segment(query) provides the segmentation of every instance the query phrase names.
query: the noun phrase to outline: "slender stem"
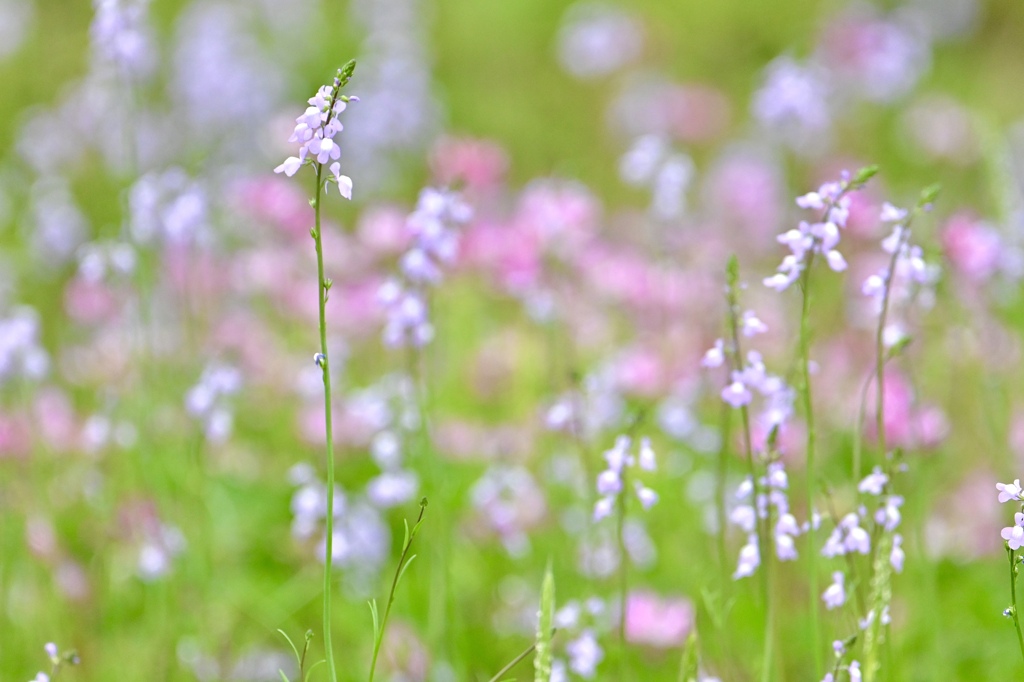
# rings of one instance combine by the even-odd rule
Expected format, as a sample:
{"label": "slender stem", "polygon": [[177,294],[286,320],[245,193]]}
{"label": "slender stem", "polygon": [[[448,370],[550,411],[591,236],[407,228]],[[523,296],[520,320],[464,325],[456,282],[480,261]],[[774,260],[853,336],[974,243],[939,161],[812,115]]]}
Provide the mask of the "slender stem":
{"label": "slender stem", "polygon": [[[770,504],[766,497],[766,515],[763,520],[760,516],[759,502],[760,490],[755,462],[749,409],[747,405],[740,405],[740,411],[744,446],[752,490],[753,506],[755,513],[761,569],[760,574],[762,592],[765,605],[765,643],[761,670],[762,680],[768,681],[771,676],[772,662],[774,655],[774,611],[771,601],[770,554],[769,535],[771,527],[770,518]],[[739,323],[740,313],[736,288],[738,283],[731,279],[727,286],[728,316],[731,341],[731,363],[733,371],[740,372],[743,368],[743,356],[739,333]]]}
{"label": "slender stem", "polygon": [[321,362],[324,391],[324,399],[327,467],[326,535],[323,606],[323,622],[325,654],[330,682],[337,681],[331,634],[331,610],[333,542],[334,495],[335,479],[333,441],[332,394],[326,324],[326,305],[328,293],[324,270],[321,224],[321,203],[323,187],[322,177],[323,165],[316,162],[316,189],[314,202],[315,224],[313,235],[317,258],[319,301],[319,326]]}
{"label": "slender stem", "polygon": [[728,445],[731,434],[731,407],[723,401],[722,406],[721,429],[721,442],[717,456],[718,462],[716,481],[716,506],[718,530],[718,548],[721,574],[725,585],[729,584],[727,565],[728,565],[726,540],[726,486]]}
{"label": "slender stem", "polygon": [[821,640],[818,600],[819,593],[816,530],[813,518],[814,513],[814,488],[816,477],[815,451],[816,445],[816,433],[813,409],[810,370],[810,274],[815,254],[813,248],[808,255],[800,280],[802,299],[800,326],[800,352],[803,377],[801,394],[805,415],[807,432],[806,451],[806,486],[807,512],[810,522],[807,534],[809,551],[811,632],[811,640],[814,653],[815,674],[819,674],[823,664],[820,644]]}
{"label": "slender stem", "polygon": [[1012,616],[1017,635],[1022,657],[1024,661],[1024,633],[1021,628],[1017,604],[1017,598],[1016,583],[1017,579],[1016,552],[1007,546],[1007,554],[1009,562],[1010,576],[1010,583],[1012,602]]}
{"label": "slender stem", "polygon": [[900,237],[893,251],[885,276],[883,286],[883,295],[876,334],[876,428],[879,451],[880,461],[884,462],[887,452],[887,448],[884,415],[884,372],[885,358],[884,333],[897,261],[909,234],[909,223],[901,228]]}
{"label": "slender stem", "polygon": [[424,497],[416,523],[408,534],[408,538],[403,548],[391,586],[388,599],[376,638],[374,647],[369,675],[369,682],[373,682],[377,662],[391,608],[394,602],[396,591],[407,561],[408,554],[416,534],[423,519],[426,507],[426,501]]}
{"label": "slender stem", "polygon": [[625,679],[626,663],[626,634],[625,630],[628,586],[628,560],[625,542],[624,531],[627,506],[627,471],[625,465],[621,472],[621,489],[617,501],[617,527],[616,532],[619,557],[619,577],[620,599],[619,622],[619,680]]}

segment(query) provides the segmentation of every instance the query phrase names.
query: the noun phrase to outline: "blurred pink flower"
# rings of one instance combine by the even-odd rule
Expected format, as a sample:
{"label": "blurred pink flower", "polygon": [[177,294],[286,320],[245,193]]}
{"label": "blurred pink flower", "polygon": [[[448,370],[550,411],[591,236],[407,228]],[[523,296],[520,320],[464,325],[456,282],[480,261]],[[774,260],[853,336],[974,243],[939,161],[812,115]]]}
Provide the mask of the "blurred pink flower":
{"label": "blurred pink flower", "polygon": [[231,198],[236,208],[242,215],[262,221],[294,238],[308,238],[311,213],[307,193],[296,184],[278,176],[266,176],[246,179],[237,182],[231,189]]}
{"label": "blurred pink flower", "polygon": [[360,242],[373,253],[379,255],[392,255],[402,252],[409,246],[412,236],[406,228],[406,212],[396,207],[390,206],[377,206],[368,209],[360,216],[356,229],[357,236]]}
{"label": "blurred pink flower", "polygon": [[695,612],[692,603],[687,598],[662,598],[652,592],[644,591],[634,591],[629,594],[626,605],[625,632],[626,639],[631,643],[648,645],[657,648],[668,648],[682,646],[693,627],[695,619]]}
{"label": "blurred pink flower", "polygon": [[95,324],[109,320],[115,316],[118,310],[118,302],[116,297],[109,287],[102,281],[89,281],[81,277],[75,277],[67,283],[64,293],[64,307],[67,314],[72,320],[82,324]]}
{"label": "blurred pink flower", "polygon": [[964,210],[950,217],[941,233],[941,240],[945,256],[952,264],[955,269],[974,282],[984,282],[995,274],[999,266],[1003,244],[997,232]]}
{"label": "blurred pink flower", "polygon": [[507,155],[500,145],[494,141],[464,137],[443,136],[435,144],[431,153],[430,164],[435,177],[443,184],[448,185],[464,182],[469,190],[476,188],[499,184],[503,179],[509,164]]}

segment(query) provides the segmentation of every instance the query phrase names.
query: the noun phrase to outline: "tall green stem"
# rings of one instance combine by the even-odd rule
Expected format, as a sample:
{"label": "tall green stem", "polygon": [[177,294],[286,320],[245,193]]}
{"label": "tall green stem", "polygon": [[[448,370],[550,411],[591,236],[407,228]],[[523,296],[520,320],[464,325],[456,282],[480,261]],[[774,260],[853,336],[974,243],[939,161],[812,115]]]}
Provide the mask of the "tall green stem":
{"label": "tall green stem", "polygon": [[810,579],[811,642],[814,654],[814,675],[820,673],[823,663],[821,649],[820,621],[818,603],[819,592],[816,529],[813,517],[814,513],[814,488],[816,477],[815,451],[816,447],[816,433],[812,400],[810,361],[810,274],[815,254],[813,250],[808,255],[800,280],[802,295],[802,302],[800,324],[800,351],[803,379],[800,391],[805,414],[807,432],[806,449],[806,487],[807,511],[810,523],[807,531]]}
{"label": "tall green stem", "polygon": [[329,288],[324,273],[324,267],[321,226],[321,202],[323,187],[322,175],[323,169],[322,164],[316,163],[316,189],[314,202],[315,224],[313,234],[317,259],[319,302],[319,328],[322,377],[323,377],[327,463],[326,528],[326,540],[323,597],[323,623],[325,654],[330,682],[338,682],[333,652],[331,630],[331,612],[333,545],[334,493],[335,482],[333,440],[332,394],[326,323],[326,305]]}
{"label": "tall green stem", "polygon": [[[766,682],[771,679],[773,666],[775,640],[774,633],[774,611],[771,598],[770,553],[771,549],[769,539],[771,528],[770,504],[766,502],[766,516],[761,520],[758,501],[760,489],[755,461],[749,410],[748,405],[740,405],[742,430],[745,452],[752,489],[752,502],[755,513],[760,561],[760,575],[762,592],[765,605],[765,628],[763,656],[761,670],[761,681]],[[728,318],[731,343],[731,367],[734,372],[742,372],[744,363],[739,331],[740,311],[738,297],[739,278],[737,261],[734,256],[729,262],[727,269],[727,288]]]}
{"label": "tall green stem", "polygon": [[1017,579],[1016,553],[1007,546],[1007,554],[1009,562],[1011,595],[1012,601],[1011,612],[1012,610],[1012,617],[1016,631],[1021,652],[1022,660],[1024,660],[1024,633],[1021,628],[1018,610],[1016,585]]}

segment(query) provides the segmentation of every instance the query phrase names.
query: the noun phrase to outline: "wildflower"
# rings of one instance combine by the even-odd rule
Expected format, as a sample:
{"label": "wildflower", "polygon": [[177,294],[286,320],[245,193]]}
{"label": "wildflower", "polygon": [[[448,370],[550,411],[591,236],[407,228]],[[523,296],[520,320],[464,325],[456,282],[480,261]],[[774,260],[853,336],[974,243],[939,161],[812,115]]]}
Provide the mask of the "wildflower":
{"label": "wildflower", "polygon": [[893,569],[898,573],[902,572],[905,560],[905,553],[902,547],[902,536],[896,533],[893,537],[893,545],[890,554],[890,563]]}
{"label": "wildflower", "polygon": [[735,380],[721,391],[722,400],[734,408],[738,408],[746,405],[750,403],[752,399],[752,394],[741,381]]}
{"label": "wildflower", "polygon": [[1021,501],[1022,489],[1020,483],[1020,479],[1016,479],[1010,484],[997,483],[996,487],[999,492],[998,501],[1000,503],[1004,503],[1011,500]]}
{"label": "wildflower", "polygon": [[[595,504],[593,515],[594,521],[599,521],[612,513],[617,496],[623,492],[623,476],[626,469],[635,466],[648,471],[656,470],[655,454],[648,438],[641,439],[639,456],[635,459],[630,452],[632,440],[629,436],[621,435],[616,438],[615,444],[603,454],[608,467],[598,475],[596,483],[597,492],[601,497]],[[647,510],[658,501],[658,493],[638,482],[634,482],[634,490],[643,508]]]}
{"label": "wildflower", "polygon": [[579,637],[566,645],[566,651],[569,657],[569,668],[576,674],[587,679],[594,678],[598,664],[604,659],[604,653],[591,629],[586,629]]}
{"label": "wildflower", "polygon": [[875,521],[887,531],[893,531],[901,523],[901,514],[899,510],[904,501],[902,496],[893,495],[888,497],[882,507],[877,510],[875,516]]}
{"label": "wildflower", "polygon": [[760,554],[756,535],[751,534],[748,538],[747,543],[741,548],[737,568],[732,577],[734,580],[753,575],[755,571],[760,564]]}
{"label": "wildflower", "polygon": [[716,368],[721,366],[725,362],[724,343],[721,338],[716,340],[715,345],[704,354],[700,365],[707,368]]}
{"label": "wildflower", "polygon": [[889,480],[888,476],[882,472],[881,467],[876,466],[871,474],[864,478],[858,486],[859,493],[865,493],[873,495],[880,495],[883,491]]}
{"label": "wildflower", "polygon": [[300,143],[297,156],[291,156],[274,169],[275,173],[284,173],[291,178],[302,166],[315,162],[320,167],[330,164],[328,182],[336,183],[342,196],[348,199],[352,198],[352,179],[340,173],[340,163],[341,149],[334,139],[344,128],[338,117],[347,107],[348,103],[358,101],[357,97],[342,96],[339,91],[348,81],[354,69],[354,62],[350,62],[344,69],[339,69],[331,85],[323,85],[315,95],[307,100],[308,106],[304,113],[295,119],[296,124],[288,141]]}
{"label": "wildflower", "polygon": [[740,325],[743,335],[747,337],[751,337],[768,331],[768,327],[759,319],[753,311],[749,310],[744,312],[740,321]]}
{"label": "wildflower", "polygon": [[837,571],[833,573],[833,583],[826,589],[822,595],[826,608],[830,610],[842,606],[846,600],[846,595],[844,581],[844,576],[842,572]]}
{"label": "wildflower", "polygon": [[852,661],[848,668],[848,673],[850,682],[861,682],[862,676],[860,669],[860,665],[858,661]]}
{"label": "wildflower", "polygon": [[801,208],[825,212],[820,222],[812,223],[801,221],[796,229],[792,229],[779,235],[776,240],[789,248],[790,254],[785,257],[779,267],[777,273],[764,279],[765,286],[781,292],[798,279],[813,254],[823,254],[831,270],[838,272],[845,270],[847,266],[845,259],[837,249],[840,239],[840,228],[845,226],[849,213],[850,200],[846,193],[858,187],[865,173],[863,172],[852,182],[845,173],[842,181],[825,183],[815,192],[810,192],[796,199],[797,205]]}
{"label": "wildflower", "polygon": [[1017,512],[1014,516],[1014,525],[1002,529],[1001,536],[1006,542],[1008,547],[1012,550],[1017,551],[1024,543],[1024,513]]}

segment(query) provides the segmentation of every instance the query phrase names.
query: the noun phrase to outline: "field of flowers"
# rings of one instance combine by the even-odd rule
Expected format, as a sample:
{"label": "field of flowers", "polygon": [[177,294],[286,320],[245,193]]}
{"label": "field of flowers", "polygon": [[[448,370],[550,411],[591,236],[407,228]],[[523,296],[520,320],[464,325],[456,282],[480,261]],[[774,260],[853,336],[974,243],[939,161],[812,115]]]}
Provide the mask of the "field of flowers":
{"label": "field of flowers", "polygon": [[0,0],[0,680],[347,681],[893,682],[1024,679],[1024,635],[1017,612],[1017,573],[1024,560],[1024,295],[1024,4],[1019,0],[709,0],[192,0]]}

